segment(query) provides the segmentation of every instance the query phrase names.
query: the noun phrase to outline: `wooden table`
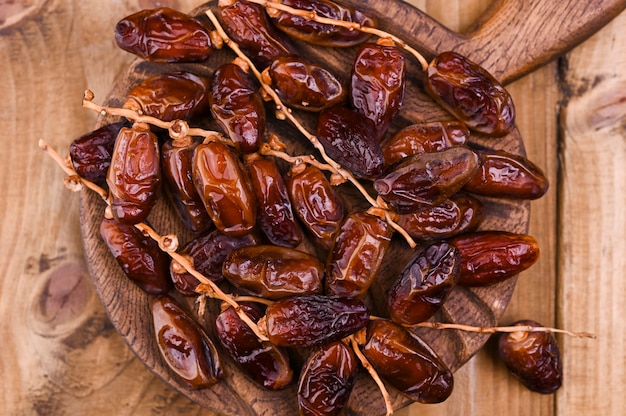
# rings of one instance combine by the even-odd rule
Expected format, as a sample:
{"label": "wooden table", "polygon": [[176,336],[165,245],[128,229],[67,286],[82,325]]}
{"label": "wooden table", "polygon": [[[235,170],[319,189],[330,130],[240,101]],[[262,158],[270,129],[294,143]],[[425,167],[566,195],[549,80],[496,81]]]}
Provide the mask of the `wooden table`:
{"label": "wooden table", "polygon": [[[88,87],[104,98],[116,76],[133,58],[115,49],[112,34],[115,21],[140,7],[153,7],[156,1],[99,2],[94,0],[75,2],[32,0],[19,4],[0,2],[0,124],[3,149],[0,155],[0,211],[2,218],[0,229],[0,311],[2,315],[0,369],[2,376],[0,413],[14,415],[106,414],[111,415],[212,415],[167,387],[137,361],[110,324],[91,284],[83,256],[78,217],[78,196],[62,187],[63,172],[36,147],[40,137],[64,152],[73,138],[93,128],[95,115],[81,108],[82,91]],[[529,392],[507,374],[490,343],[456,374],[455,393],[442,405],[414,405],[396,412],[400,415],[620,415],[626,408],[626,400],[622,390],[626,382],[626,340],[624,336],[626,248],[626,181],[626,14],[622,14],[600,32],[557,61],[508,86],[517,104],[519,128],[525,139],[529,157],[545,170],[553,185],[546,196],[532,205],[531,232],[543,247],[541,261],[522,275],[502,323],[528,317],[549,325],[596,333],[597,340],[560,338],[565,368],[565,384],[556,395],[543,396]],[[414,4],[453,29],[464,30],[489,6],[490,0],[410,0]],[[158,1],[189,11],[196,2],[189,0]]]}

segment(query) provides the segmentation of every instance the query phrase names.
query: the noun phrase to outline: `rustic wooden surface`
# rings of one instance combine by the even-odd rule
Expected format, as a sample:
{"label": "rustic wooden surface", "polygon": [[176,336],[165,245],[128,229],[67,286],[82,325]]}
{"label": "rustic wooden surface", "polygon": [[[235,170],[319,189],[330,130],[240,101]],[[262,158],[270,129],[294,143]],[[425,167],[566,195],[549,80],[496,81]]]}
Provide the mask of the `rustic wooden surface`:
{"label": "rustic wooden surface", "polygon": [[[1,226],[0,256],[0,309],[4,323],[0,329],[3,341],[0,365],[3,376],[1,414],[17,415],[112,414],[119,415],[212,415],[169,388],[147,371],[124,344],[107,319],[87,273],[78,224],[78,197],[62,187],[63,174],[36,146],[41,137],[59,149],[66,149],[71,139],[92,128],[96,117],[79,106],[83,90],[89,86],[100,98],[106,95],[115,77],[133,58],[115,50],[111,29],[118,18],[140,7],[151,7],[156,1],[72,2],[33,0],[19,3],[0,3],[0,98],[0,122],[3,129],[0,180],[4,190],[0,197]],[[626,187],[622,179],[626,169],[626,72],[626,17],[624,13],[593,37],[560,59],[508,86],[518,108],[518,123],[530,158],[544,169],[553,183],[548,195],[532,204],[530,233],[539,239],[543,253],[539,263],[522,275],[502,322],[529,317],[545,324],[593,332],[599,337],[594,341],[560,337],[565,363],[565,386],[554,396],[531,394],[512,379],[496,359],[491,343],[456,374],[455,392],[447,402],[433,406],[414,405],[396,412],[401,415],[469,414],[550,415],[620,415],[626,404],[620,388],[626,383],[623,318],[626,221],[623,206],[626,201]],[[415,0],[409,1],[456,31],[470,28],[492,1],[483,0],[459,1]],[[190,11],[197,3],[190,0],[162,2]]]}

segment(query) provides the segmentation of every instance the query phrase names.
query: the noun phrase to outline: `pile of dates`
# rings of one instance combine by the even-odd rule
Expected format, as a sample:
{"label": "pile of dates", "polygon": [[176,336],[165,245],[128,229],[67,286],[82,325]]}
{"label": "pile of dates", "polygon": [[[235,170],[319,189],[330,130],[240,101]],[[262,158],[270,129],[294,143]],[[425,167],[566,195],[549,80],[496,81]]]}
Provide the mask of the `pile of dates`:
{"label": "pile of dates", "polygon": [[[128,277],[151,297],[155,341],[171,371],[191,389],[209,388],[225,376],[221,360],[231,359],[255,382],[269,390],[278,390],[296,382],[298,406],[302,415],[334,415],[344,407],[360,367],[356,352],[360,352],[382,379],[409,398],[426,404],[444,401],[453,389],[453,374],[433,349],[409,328],[434,316],[456,286],[477,287],[495,285],[530,267],[540,255],[537,243],[531,236],[496,230],[478,230],[485,212],[484,198],[539,199],[549,186],[541,170],[521,155],[473,146],[472,135],[497,139],[514,132],[515,108],[507,91],[484,69],[455,52],[440,53],[418,74],[408,74],[410,56],[390,40],[336,25],[323,24],[247,1],[220,1],[216,13],[225,31],[262,73],[259,81],[242,59],[215,64],[211,60],[224,43],[205,16],[195,18],[168,8],[141,11],[120,20],[115,29],[117,46],[163,69],[132,86],[122,107],[172,124],[168,131],[138,120],[120,119],[74,140],[69,151],[76,174],[107,189],[109,209],[101,224],[100,235]],[[238,305],[266,338],[260,338],[234,307],[226,304],[207,329],[178,299],[197,296],[202,283],[134,225],[150,220],[150,211],[163,195],[190,236],[178,251],[202,275],[229,293],[246,297]],[[262,94],[260,80],[272,87],[284,105],[314,120],[312,132],[332,160],[375,194],[376,206],[352,203],[342,190],[351,184],[336,185],[337,176],[312,163],[288,163],[269,155],[262,149],[280,149],[280,143],[307,142],[305,137],[277,137],[267,126],[277,122]],[[369,290],[376,281],[393,239],[404,239],[395,232],[399,228],[418,243],[402,270],[384,290],[384,304],[374,305],[381,316],[373,316]],[[435,122],[397,125],[405,100],[406,78],[421,77],[424,91],[440,106],[445,117]],[[364,26],[377,27],[376,16],[326,0],[282,0],[282,4]],[[353,63],[350,73],[338,74],[298,53],[303,42],[326,48],[343,48]],[[554,391],[561,363],[553,359],[544,368],[542,391]],[[219,134],[204,140],[187,134],[187,125],[212,125]],[[508,354],[508,362],[519,367],[529,360],[526,346]],[[293,350],[304,355],[302,368],[292,368]],[[540,346],[550,344],[551,336],[526,337]],[[306,143],[286,149],[308,149],[320,162],[324,160]],[[359,334],[360,351],[347,341]],[[528,368],[520,377],[534,377]],[[544,348],[554,357],[556,348]]]}

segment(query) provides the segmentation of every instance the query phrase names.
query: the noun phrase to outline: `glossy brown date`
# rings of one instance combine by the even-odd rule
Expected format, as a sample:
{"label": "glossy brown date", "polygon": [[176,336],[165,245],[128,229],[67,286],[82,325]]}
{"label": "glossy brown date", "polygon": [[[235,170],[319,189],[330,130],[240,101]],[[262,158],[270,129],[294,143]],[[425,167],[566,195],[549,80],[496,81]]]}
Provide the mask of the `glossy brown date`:
{"label": "glossy brown date", "polygon": [[128,94],[124,108],[135,110],[145,115],[154,117],[164,121],[172,121],[178,119],[187,120],[204,112],[208,107],[208,81],[204,78],[188,72],[175,72],[155,75],[148,78],[133,88]]}
{"label": "glossy brown date", "polygon": [[266,114],[263,101],[252,78],[235,63],[227,63],[216,70],[213,76],[209,97],[211,112],[229,138],[233,141],[236,149],[244,153],[248,153],[257,151],[265,135],[266,121]]}
{"label": "glossy brown date", "polygon": [[286,347],[310,347],[322,345],[345,338],[366,326],[369,319],[369,313],[364,303],[357,299],[342,298],[319,295],[302,295],[283,298],[276,301],[267,307],[265,319],[267,336],[273,344]]}
{"label": "glossy brown date", "polygon": [[376,137],[379,141],[384,135],[393,119],[398,113],[403,103],[406,73],[404,56],[401,50],[390,41],[380,40],[376,43],[367,43],[361,46],[353,63],[350,87],[350,101],[354,109],[373,123],[376,133]]}
{"label": "glossy brown date", "polygon": [[386,320],[374,320],[368,327],[367,342],[363,349],[363,354],[382,378],[411,399],[423,403],[441,403],[449,397],[453,388],[453,377],[452,373],[430,347],[417,337],[398,325]]}
{"label": "glossy brown date", "polygon": [[360,211],[356,211],[347,216],[337,234],[328,258],[326,270],[326,293],[330,295],[361,298],[365,296],[377,274],[390,243],[393,231],[386,221],[372,214]]}
{"label": "glossy brown date", "polygon": [[[216,317],[215,324],[218,339],[230,357],[258,384],[269,390],[279,390],[284,388],[293,380],[293,372],[291,368],[288,353],[283,349],[275,346],[268,342],[261,341],[244,321],[243,322],[233,307],[229,307]],[[255,304],[240,302],[240,306],[249,317],[255,322],[263,315],[262,310]]]}
{"label": "glossy brown date", "polygon": [[456,121],[432,122],[415,124],[405,127],[383,142],[382,147],[386,165],[390,166],[406,157],[418,154],[432,152],[437,152],[454,146],[465,145],[470,135],[468,128],[463,123]]}
{"label": "glossy brown date", "polygon": [[290,197],[296,214],[319,245],[326,249],[330,249],[335,234],[344,218],[344,203],[321,170],[312,166],[307,166],[303,171],[289,176],[286,182]]}
{"label": "glossy brown date", "polygon": [[426,241],[447,239],[460,234],[476,230],[484,217],[485,210],[483,204],[476,198],[469,195],[461,194],[456,194],[451,197],[440,204],[411,214],[400,214],[395,219],[398,224],[412,237],[418,240]]}
{"label": "glossy brown date", "polygon": [[193,232],[202,232],[212,226],[211,220],[194,186],[192,176],[192,162],[194,152],[199,143],[189,137],[184,140],[169,140],[161,147],[161,165],[164,187],[171,203],[185,227]]}
{"label": "glossy brown date", "polygon": [[459,274],[461,258],[457,248],[445,242],[441,242],[429,246],[411,260],[395,281],[387,295],[387,305],[391,320],[399,324],[412,325],[428,320],[441,307],[456,284]]}
{"label": "glossy brown date", "polygon": [[159,192],[161,183],[160,152],[157,137],[152,133],[147,125],[142,123],[135,123],[132,128],[122,128],[117,137],[111,162],[107,175],[107,184],[109,188],[109,197],[112,214],[115,219],[123,223],[134,224],[145,220],[156,202]]}
{"label": "glossy brown date", "polygon": [[345,100],[347,92],[340,80],[328,70],[320,66],[295,55],[291,55],[278,58],[272,62],[268,72],[271,81],[271,85],[286,105],[308,111],[316,112],[328,107],[339,104]]}
{"label": "glossy brown date", "polygon": [[[499,337],[498,347],[499,355],[513,376],[517,378],[524,386],[532,391],[544,394],[550,394],[555,392],[562,386],[563,370],[559,347],[555,338],[552,334],[545,332],[532,332],[520,331],[511,333],[502,333]],[[524,325],[522,326],[542,327],[539,323],[531,320],[522,320],[514,323],[510,326]]]}
{"label": "glossy brown date", "polygon": [[194,154],[192,172],[195,186],[213,222],[220,231],[231,236],[239,236],[249,233],[254,228],[256,221],[256,200],[250,186],[249,180],[241,162],[228,146],[220,142],[208,142],[198,146]]}
{"label": "glossy brown date", "polygon": [[285,182],[276,164],[273,159],[254,156],[246,159],[245,165],[249,174],[252,187],[258,202],[258,212],[257,223],[271,244],[289,247],[295,247],[301,243],[303,237],[301,229],[294,215],[292,205]]}
{"label": "glossy brown date", "polygon": [[116,139],[122,127],[129,127],[129,123],[125,121],[105,125],[97,129],[83,135],[75,139],[70,145],[69,152],[73,168],[79,176],[97,184],[102,185],[106,183],[106,177],[111,161]]}
{"label": "glossy brown date", "polygon": [[237,288],[251,294],[269,299],[278,299],[293,295],[321,294],[323,289],[324,265],[314,256],[292,248],[268,245],[260,245],[240,248],[231,252],[224,261],[222,271],[225,278]]}
{"label": "glossy brown date", "polygon": [[525,157],[502,151],[480,151],[481,167],[479,171],[463,188],[468,192],[485,196],[534,200],[541,197],[547,192],[549,185],[548,180],[541,169]]}
{"label": "glossy brown date", "polygon": [[430,96],[459,120],[465,123],[469,128],[485,135],[497,137],[503,136],[511,132],[515,126],[515,108],[511,96],[497,80],[482,67],[459,54],[454,52],[444,52],[437,56],[430,64],[426,71],[425,88]]}
{"label": "glossy brown date", "polygon": [[362,178],[375,178],[383,174],[384,164],[384,159],[381,147],[377,139],[373,124],[367,119],[355,111],[344,106],[339,105],[325,109],[319,115],[317,123],[317,136],[329,157],[356,176]]}
{"label": "glossy brown date", "polygon": [[133,225],[120,223],[113,219],[104,218],[100,226],[100,235],[111,253],[127,277],[140,288],[147,293],[153,295],[167,294],[172,286],[167,273],[169,258],[159,247],[157,242],[146,236]]}
{"label": "glossy brown date", "polygon": [[119,21],[115,28],[115,39],[117,44],[121,49],[134,54],[144,59],[155,62],[198,62],[206,60],[213,53],[214,47],[208,30],[200,21],[176,10],[162,7],[150,10],[142,10]]}
{"label": "glossy brown date", "polygon": [[317,347],[312,350],[303,366],[299,379],[297,396],[300,415],[307,416],[331,416],[339,414],[347,402],[355,382],[358,369],[357,359],[352,349],[340,341]]}
{"label": "glossy brown date", "polygon": [[386,202],[398,213],[405,214],[438,205],[456,193],[475,175],[479,168],[479,160],[476,153],[463,146],[458,146],[438,152],[420,154],[408,157],[399,162],[386,174],[374,182],[374,188],[382,198]]}
{"label": "glossy brown date", "polygon": [[[227,256],[235,249],[260,244],[262,240],[253,233],[247,234],[240,236],[230,236],[225,234],[218,230],[212,230],[212,231],[204,233],[188,242],[183,248],[179,250],[179,254],[189,258],[195,270],[204,276],[216,283],[221,283],[224,279],[222,272],[222,265]],[[170,275],[176,289],[180,293],[186,296],[192,296],[198,294],[194,291],[200,283],[196,278],[185,270],[175,259],[170,262]]]}
{"label": "glossy brown date", "polygon": [[464,234],[450,239],[450,243],[457,247],[461,254],[461,266],[458,284],[466,286],[487,286],[503,281],[525,270],[531,266],[538,260],[540,252],[538,243],[532,236],[501,231],[480,231]]}
{"label": "glossy brown date", "polygon": [[223,372],[216,348],[206,333],[199,324],[172,299],[166,296],[161,296],[152,301],[152,315],[157,344],[164,361],[180,380],[192,389],[202,389],[210,387],[218,382],[223,376]]}
{"label": "glossy brown date", "polygon": [[245,1],[233,0],[219,0],[219,16],[225,31],[230,38],[234,40],[252,61],[261,68],[267,67],[278,57],[298,53],[289,38],[272,24],[262,6]]}
{"label": "glossy brown date", "polygon": [[[369,39],[370,35],[360,31],[347,29],[337,26],[324,24],[299,16],[277,11],[271,16],[277,27],[294,38],[314,44],[330,47],[347,47],[356,45]],[[376,27],[377,23],[376,19],[357,10],[341,5],[329,0],[281,0],[283,5],[302,10],[313,11],[318,15],[323,17],[357,23],[363,26]]]}

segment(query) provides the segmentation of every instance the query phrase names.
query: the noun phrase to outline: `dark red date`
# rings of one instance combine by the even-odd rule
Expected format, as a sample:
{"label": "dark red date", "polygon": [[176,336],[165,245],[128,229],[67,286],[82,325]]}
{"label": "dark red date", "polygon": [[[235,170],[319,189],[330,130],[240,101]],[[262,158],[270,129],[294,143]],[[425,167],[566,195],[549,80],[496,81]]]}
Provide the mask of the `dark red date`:
{"label": "dark red date", "polygon": [[269,341],[276,345],[287,347],[310,347],[317,346],[340,340],[365,327],[369,320],[369,313],[363,302],[357,299],[342,298],[319,295],[304,295],[284,298],[278,300],[267,307],[265,322]]}
{"label": "dark red date", "polygon": [[503,281],[525,270],[531,266],[538,260],[540,252],[538,243],[532,236],[501,231],[481,231],[461,235],[451,239],[450,243],[456,246],[461,254],[461,266],[458,284],[466,286],[487,286]]}
{"label": "dark red date", "polygon": [[441,403],[449,397],[453,388],[453,377],[452,373],[430,347],[417,337],[403,328],[389,321],[383,320],[374,320],[368,328],[367,342],[363,349],[363,353],[374,368],[381,377],[411,399],[423,403]]}
{"label": "dark red date", "polygon": [[302,416],[331,416],[339,414],[347,402],[356,378],[358,367],[357,359],[353,351],[341,341],[332,343],[314,348],[310,353],[303,367],[298,384],[298,406]]}
{"label": "dark red date", "polygon": [[157,242],[146,236],[133,225],[120,223],[113,219],[104,218],[100,226],[100,234],[107,247],[120,266],[127,277],[140,288],[148,294],[156,295],[167,294],[172,286],[167,274],[169,258],[159,247]]}
{"label": "dark red date", "polygon": [[156,341],[164,361],[180,380],[192,389],[202,389],[210,387],[217,383],[223,376],[223,372],[216,348],[206,333],[198,323],[172,299],[166,296],[160,296],[152,302],[152,315]]}
{"label": "dark red date", "polygon": [[[527,388],[532,391],[544,394],[551,394],[557,391],[562,385],[563,371],[559,346],[554,336],[550,333],[534,331],[535,332],[520,331],[511,333],[502,333],[499,337],[498,347],[500,356],[511,373],[515,377]],[[514,323],[510,326],[524,326],[541,327],[540,323],[530,320],[521,320]]]}
{"label": "dark red date", "polygon": [[[268,342],[261,341],[250,328],[239,316],[231,306],[217,316],[215,323],[218,339],[230,357],[258,384],[269,390],[279,390],[284,388],[293,380],[293,372],[291,368],[288,353],[283,349],[275,346]],[[239,302],[240,306],[249,317],[255,322],[262,316],[262,310],[254,304]]]}
{"label": "dark red date", "polygon": [[211,112],[229,138],[233,141],[236,148],[243,153],[249,153],[257,151],[265,135],[266,121],[266,114],[263,101],[251,77],[235,63],[227,63],[216,70],[212,80],[209,97]]}
{"label": "dark red date", "polygon": [[259,245],[240,248],[233,251],[225,259],[222,270],[223,274],[228,281],[236,287],[251,294],[269,299],[277,299],[293,295],[321,294],[323,289],[324,265],[314,256],[292,248],[268,245]]}
{"label": "dark red date", "polygon": [[540,198],[547,192],[549,185],[548,180],[541,169],[525,157],[502,151],[480,151],[479,155],[481,159],[481,169],[463,188],[468,192],[485,196],[534,200]]}
{"label": "dark red date", "polygon": [[353,63],[350,88],[350,100],[353,108],[361,115],[372,121],[376,132],[376,137],[379,141],[384,135],[393,119],[398,113],[403,103],[404,96],[406,72],[404,54],[391,41],[380,40],[376,43],[367,43],[361,46]]}
{"label": "dark red date", "polygon": [[362,115],[344,106],[333,106],[322,111],[318,117],[317,128],[318,138],[329,157],[356,176],[362,178],[375,178],[383,174],[384,164],[384,157],[372,123]]}
{"label": "dark red date", "polygon": [[387,305],[391,320],[399,324],[413,325],[428,319],[441,307],[456,284],[459,275],[460,265],[460,255],[458,249],[448,243],[440,242],[429,246],[411,260],[407,266],[400,274],[390,289],[387,296]]}
{"label": "dark red date", "polygon": [[337,234],[327,262],[326,287],[326,293],[330,295],[361,298],[365,296],[379,270],[382,260],[388,249],[393,231],[387,222],[376,216],[366,212],[357,211],[350,214],[344,221]]}
{"label": "dark red date", "polygon": [[405,214],[438,205],[456,193],[475,175],[479,168],[479,160],[476,153],[463,146],[458,146],[438,152],[420,154],[408,157],[399,162],[385,175],[374,182],[374,188],[382,198],[386,202],[398,213]]}
{"label": "dark red date", "polygon": [[107,184],[109,188],[109,197],[112,214],[115,219],[124,223],[133,224],[145,221],[158,197],[161,182],[160,153],[157,137],[152,133],[147,125],[142,123],[135,123],[132,128],[122,128],[117,137],[111,162],[107,176]]}
{"label": "dark red date", "polygon": [[268,74],[272,85],[281,99],[286,105],[308,111],[316,112],[328,107],[339,104],[345,100],[347,93],[342,83],[328,70],[316,64],[309,62],[303,58],[293,55],[280,57],[274,60],[269,68]]}
{"label": "dark red date", "polygon": [[200,21],[176,10],[161,7],[151,10],[144,10],[131,15],[119,21],[115,28],[115,39],[117,44],[121,49],[134,54],[144,59],[155,62],[200,62],[206,60],[215,49],[208,30]]}
{"label": "dark red date", "polygon": [[239,236],[249,233],[254,228],[256,221],[256,200],[250,186],[249,180],[241,162],[228,146],[220,142],[215,142],[199,144],[194,154],[192,172],[195,186],[213,222],[220,231],[231,236]]}
{"label": "dark red date", "polygon": [[429,95],[444,108],[470,128],[485,135],[497,137],[503,136],[511,132],[515,126],[515,108],[511,96],[497,80],[482,67],[459,54],[454,52],[444,52],[437,56],[430,64],[426,72],[425,88]]}

